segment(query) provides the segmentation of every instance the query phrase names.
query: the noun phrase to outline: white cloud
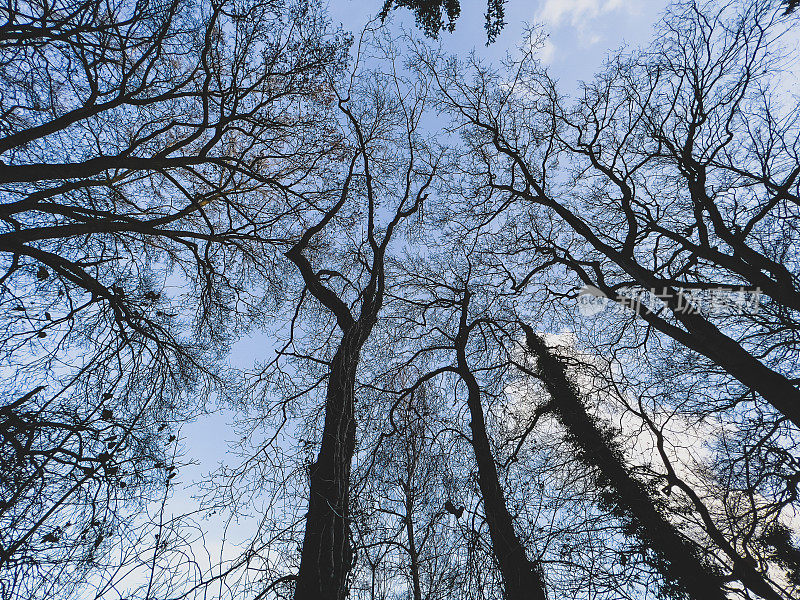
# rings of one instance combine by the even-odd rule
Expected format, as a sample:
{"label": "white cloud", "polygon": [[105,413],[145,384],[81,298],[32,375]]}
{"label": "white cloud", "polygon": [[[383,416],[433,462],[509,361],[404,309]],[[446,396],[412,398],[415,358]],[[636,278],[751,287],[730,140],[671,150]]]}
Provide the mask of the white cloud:
{"label": "white cloud", "polygon": [[556,47],[548,38],[534,51],[536,55],[543,64],[547,65],[551,64],[553,59],[555,55]]}
{"label": "white cloud", "polygon": [[586,26],[591,18],[620,9],[624,5],[623,0],[546,0],[539,14],[540,19],[556,26],[567,20],[575,27],[582,28]]}

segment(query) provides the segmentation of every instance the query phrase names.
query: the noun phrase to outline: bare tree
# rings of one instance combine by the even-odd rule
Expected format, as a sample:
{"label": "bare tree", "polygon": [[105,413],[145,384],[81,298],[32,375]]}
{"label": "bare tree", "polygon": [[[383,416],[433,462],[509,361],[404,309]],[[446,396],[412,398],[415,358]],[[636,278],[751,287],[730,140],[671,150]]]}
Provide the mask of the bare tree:
{"label": "bare tree", "polygon": [[[793,234],[786,228],[778,246],[765,241],[796,207],[791,190],[796,187],[794,136],[795,120],[791,111],[780,118],[763,88],[776,67],[770,47],[778,42],[785,25],[769,2],[714,5],[678,4],[664,24],[658,50],[630,60],[620,58],[590,85],[575,109],[569,109],[531,53],[511,67],[512,85],[501,85],[500,75],[475,64],[475,80],[467,83],[455,70],[439,69],[444,104],[467,129],[481,188],[498,208],[504,201],[520,207],[542,207],[520,212],[538,224],[532,231],[519,233],[517,242],[563,266],[613,300],[631,303],[627,290],[656,294],[662,303],[658,310],[636,304],[637,314],[651,329],[675,340],[708,359],[772,405],[778,413],[796,425],[800,422],[800,397],[787,355],[794,346],[793,301],[797,281],[791,256]],[[760,290],[777,305],[751,321],[713,317],[693,309],[686,290],[708,289],[737,290]],[[555,162],[574,166],[570,179],[554,174]],[[662,200],[664,188],[674,192],[668,205]],[[554,222],[563,223],[568,233],[554,228]],[[747,210],[741,208],[744,195],[750,200]],[[746,64],[744,74],[730,67]],[[531,279],[520,273],[520,286]],[[756,328],[744,338],[743,327]]]}
{"label": "bare tree", "polygon": [[[65,0],[56,4],[12,3],[0,32],[0,220],[0,354],[4,377],[0,425],[0,596],[16,598],[91,595],[100,597],[364,599],[525,598],[636,599],[647,597],[786,600],[797,594],[800,559],[788,516],[799,506],[798,284],[796,226],[800,178],[796,109],[777,90],[795,57],[777,52],[793,22],[779,2],[678,2],[664,17],[657,46],[612,58],[575,101],[563,96],[529,46],[501,69],[446,57],[439,51],[369,25],[345,70],[348,37],[332,32],[316,2]],[[180,463],[180,423],[203,409],[206,397],[236,411],[241,463],[224,465],[207,481],[200,505],[174,517],[167,510]],[[411,6],[429,35],[452,26],[459,3],[385,2],[384,12]],[[240,333],[255,331],[264,351],[254,369],[236,373],[220,360]],[[702,300],[713,292],[764,297],[757,311],[711,310]],[[202,519],[220,511],[224,525],[219,556],[205,560]],[[581,285],[618,308],[586,316],[575,304]],[[234,555],[228,535],[237,522],[249,531]],[[572,339],[563,353],[547,332]],[[493,24],[502,27],[502,2],[496,2]]]}
{"label": "bare tree", "polygon": [[470,331],[480,325],[480,319],[469,320],[470,291],[466,287],[463,293],[458,333],[454,341],[457,362],[456,370],[467,388],[467,401],[471,419],[472,443],[478,468],[478,477],[492,541],[493,551],[504,580],[506,597],[516,600],[531,597],[545,599],[546,593],[540,566],[528,558],[525,547],[515,532],[513,519],[508,510],[492,452],[482,407],[480,387],[468,363],[466,350]]}
{"label": "bare tree", "polygon": [[416,387],[414,378],[389,370],[380,381],[387,387],[375,385],[374,414],[364,421],[371,440],[363,439],[361,446],[369,448],[354,475],[354,493],[358,507],[353,514],[356,552],[366,556],[361,575],[354,578],[351,595],[363,590],[361,597],[377,598],[376,586],[382,581],[391,586],[403,581],[413,600],[432,600],[457,596],[466,578],[461,563],[464,552],[464,537],[461,533],[465,507],[459,503],[469,494],[460,483],[465,478],[457,472],[458,464],[451,437],[447,431],[449,411],[447,400],[435,387],[423,384]]}
{"label": "bare tree", "polygon": [[[6,399],[0,418],[3,448],[0,569],[5,597],[27,597],[35,578],[80,583],[128,509],[158,493],[175,472],[166,457],[175,437],[174,423],[197,411],[191,392],[203,398],[218,375],[215,364],[231,338],[228,332],[248,321],[250,309],[276,280],[270,261],[270,219],[284,212],[292,190],[336,144],[317,132],[318,118],[328,107],[327,82],[341,65],[344,40],[328,34],[318,6],[313,3],[231,2],[200,3],[81,0],[50,3],[10,2],[0,29],[0,150],[2,309],[0,342]],[[313,129],[317,146],[302,137]]]}
{"label": "bare tree", "polygon": [[[776,223],[788,226],[794,203],[790,198],[795,181],[794,122],[792,112],[781,113],[764,90],[777,53],[766,50],[779,43],[786,25],[771,3],[677,4],[664,22],[658,47],[638,55],[612,60],[573,109],[531,54],[498,73],[472,60],[464,64],[424,50],[420,58],[440,84],[442,108],[450,113],[468,147],[461,182],[452,188],[465,199],[454,203],[450,212],[470,232],[488,229],[482,273],[501,273],[510,291],[526,292],[538,302],[553,303],[548,310],[554,321],[576,328],[563,301],[576,298],[564,281],[570,276],[635,310],[602,324],[605,348],[617,355],[632,344],[643,367],[651,362],[640,355],[646,349],[662,360],[671,356],[659,376],[707,385],[690,406],[696,415],[714,416],[751,432],[747,447],[767,448],[781,466],[780,476],[748,450],[745,459],[735,447],[718,448],[716,468],[736,470],[740,482],[746,469],[760,474],[747,477],[741,492],[727,494],[732,504],[749,497],[748,523],[758,514],[779,513],[793,495],[792,422],[797,424],[797,395],[792,360],[796,327],[789,297],[796,282],[791,231],[781,229],[782,246],[771,245]],[[739,528],[722,515],[713,516],[689,483],[680,492],[706,532],[745,585],[765,597],[780,597],[787,590],[770,578],[761,551],[747,540],[761,535],[740,517]],[[770,296],[757,315],[701,312],[690,302],[690,292],[711,287],[730,292],[759,289]],[[662,302],[654,309],[630,300],[644,290]],[[672,553],[678,563],[694,552],[701,563],[700,548]],[[690,349],[709,359],[692,366]],[[777,486],[769,490],[753,482],[761,478]],[[678,342],[659,352],[664,337]],[[705,262],[697,258],[704,249],[714,255]],[[757,393],[770,404],[752,406]],[[686,563],[682,580],[696,568]],[[731,65],[748,65],[742,76]],[[731,251],[719,250],[732,241]],[[717,577],[718,596],[723,582]]]}
{"label": "bare tree", "polygon": [[[334,315],[342,336],[330,364],[325,405],[325,421],[319,454],[311,469],[309,505],[302,556],[294,598],[345,598],[346,582],[352,559],[349,519],[350,467],[355,448],[356,422],[354,411],[354,392],[360,352],[371,332],[383,303],[385,286],[385,255],[396,226],[419,210],[434,170],[422,175],[423,181],[412,189],[412,183],[420,176],[412,159],[406,168],[406,184],[402,190],[393,214],[383,230],[377,230],[377,197],[381,192],[374,186],[371,162],[373,155],[368,145],[371,140],[359,121],[345,102],[340,102],[342,110],[351,122],[356,139],[356,147],[339,201],[326,212],[317,224],[309,228],[286,254],[298,268],[310,294]],[[350,306],[322,280],[337,272],[327,269],[315,268],[304,254],[314,236],[323,230],[350,197],[350,186],[358,160],[361,162],[367,202],[367,242],[371,256],[364,261],[368,275],[360,296],[359,313],[354,317]],[[419,117],[412,105],[406,126],[414,127]],[[409,140],[413,134],[413,128],[406,131]]]}
{"label": "bare tree", "polygon": [[[296,427],[316,456],[306,465],[308,480],[307,513],[299,518],[304,525],[297,572],[285,575],[295,581],[294,598],[343,598],[347,594],[353,565],[351,471],[356,450],[359,416],[358,401],[359,374],[363,369],[361,354],[376,329],[391,280],[387,263],[395,245],[401,243],[405,225],[421,211],[440,158],[419,132],[427,101],[427,85],[404,80],[396,50],[380,31],[367,30],[362,37],[351,77],[335,87],[340,119],[334,126],[341,141],[328,170],[299,190],[295,221],[283,249],[295,272],[281,316],[289,319],[276,327],[286,337],[274,360],[268,361],[255,375],[254,384],[266,410],[254,418],[260,422],[276,416],[278,432]],[[370,55],[383,61],[387,71],[371,71],[361,63]],[[288,412],[306,415],[305,427],[290,423]],[[256,452],[261,455],[278,440],[275,433]],[[288,559],[279,568],[294,569]],[[256,397],[250,406],[259,406]]]}

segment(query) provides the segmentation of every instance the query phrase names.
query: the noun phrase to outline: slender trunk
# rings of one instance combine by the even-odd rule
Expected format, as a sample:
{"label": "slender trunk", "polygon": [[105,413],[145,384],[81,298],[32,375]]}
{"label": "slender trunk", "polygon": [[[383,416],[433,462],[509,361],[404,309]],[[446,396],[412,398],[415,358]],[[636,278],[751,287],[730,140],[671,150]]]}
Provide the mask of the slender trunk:
{"label": "slender trunk", "polygon": [[349,491],[351,464],[355,446],[354,385],[362,341],[356,333],[359,327],[355,326],[345,333],[331,364],[325,407],[325,419],[321,446],[317,461],[311,466],[310,481],[310,495],[301,560],[295,592],[295,600],[343,600],[347,594],[347,577],[352,564],[353,554],[350,541],[349,510]]}
{"label": "slender trunk", "polygon": [[471,417],[472,443],[478,468],[479,483],[494,553],[505,584],[505,597],[509,600],[542,600],[546,598],[544,585],[536,565],[528,559],[524,548],[514,529],[512,517],[507,508],[487,434],[477,383],[471,373],[462,374],[468,386],[468,404]]}
{"label": "slender trunk", "polygon": [[408,541],[408,549],[410,561],[410,568],[412,580],[413,596],[413,600],[422,600],[422,596],[420,579],[419,554],[416,545],[412,516],[413,512],[413,501],[408,493],[407,497],[405,522]]}
{"label": "slender trunk", "polygon": [[466,358],[466,310],[469,300],[469,293],[465,294],[460,332],[456,340],[457,368],[460,376],[466,385],[468,393],[467,402],[471,417],[472,443],[478,468],[478,481],[484,504],[484,508],[495,558],[501,573],[505,588],[505,597],[509,600],[546,600],[545,587],[537,564],[529,560],[521,541],[514,530],[513,519],[507,507],[487,433],[481,402],[480,386],[469,368]]}
{"label": "slender trunk", "polygon": [[[576,390],[567,377],[563,363],[551,353],[541,338],[535,334],[532,328],[524,324],[527,348],[538,358],[538,373],[551,397],[554,411],[567,431],[570,441],[578,448],[580,459],[586,464],[599,470],[599,482],[609,490],[604,499],[615,507],[626,518],[634,533],[658,558],[657,566],[667,578],[679,584],[693,598],[699,600],[726,599],[722,578],[700,559],[696,550],[656,508],[647,491],[630,474],[624,464],[624,459],[608,437],[588,413]],[[734,573],[747,588],[765,598],[776,600],[781,598],[754,568],[741,559],[734,562]]]}

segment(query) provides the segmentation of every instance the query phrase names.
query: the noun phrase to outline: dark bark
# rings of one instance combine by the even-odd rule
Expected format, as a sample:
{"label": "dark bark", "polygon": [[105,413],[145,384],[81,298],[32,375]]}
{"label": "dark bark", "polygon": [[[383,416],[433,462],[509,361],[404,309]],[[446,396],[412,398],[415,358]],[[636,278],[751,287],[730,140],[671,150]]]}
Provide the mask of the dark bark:
{"label": "dark bark", "polygon": [[[664,301],[685,329],[675,326],[643,307],[639,313],[641,317],[658,330],[708,358],[747,387],[757,393],[795,425],[800,428],[800,390],[783,374],[767,366],[750,353],[738,342],[724,333],[702,315],[684,311],[686,303],[681,301],[679,293],[663,280],[640,265],[635,260],[605,243],[583,219],[561,204],[547,196],[518,154],[504,145],[495,136],[495,147],[518,166],[535,194],[523,192],[504,186],[495,186],[522,199],[540,204],[551,209],[597,250],[618,265],[644,289],[670,291],[671,297]],[[611,298],[617,298],[617,293],[597,282],[593,282]]]}
{"label": "dark bark", "polygon": [[[385,282],[385,252],[397,224],[418,210],[422,201],[424,187],[410,207],[404,209],[402,201],[387,226],[381,243],[376,238],[374,193],[365,142],[358,121],[341,102],[342,111],[350,118],[358,137],[360,150],[353,155],[339,200],[327,211],[317,224],[307,229],[287,255],[299,270],[309,292],[335,317],[343,338],[331,363],[326,399],[323,437],[318,458],[311,468],[309,508],[306,519],[306,528],[294,600],[343,600],[349,593],[347,581],[353,560],[349,521],[349,491],[351,464],[355,447],[356,425],[354,410],[354,387],[361,350],[374,327],[384,300]],[[361,295],[361,308],[357,318],[353,316],[347,303],[332,289],[326,286],[312,264],[302,253],[313,237],[328,225],[347,200],[356,162],[360,156],[363,161],[368,199],[368,220],[367,239],[372,255],[369,278]]]}
{"label": "dark bark", "polygon": [[765,365],[742,347],[739,343],[722,332],[708,320],[698,314],[676,313],[677,317],[691,334],[686,337],[685,345],[709,358],[746,386],[755,391],[796,426],[800,428],[800,391],[787,377]]}
{"label": "dark bark", "polygon": [[301,561],[295,592],[295,600],[342,600],[347,594],[346,580],[351,567],[353,555],[350,539],[349,512],[351,462],[355,446],[354,385],[361,344],[357,326],[353,326],[345,333],[331,365],[325,408],[325,420],[320,451],[317,460],[311,467],[310,482],[310,496]]}
{"label": "dark bark", "polygon": [[419,552],[416,546],[415,534],[412,515],[414,510],[413,501],[410,490],[407,495],[406,504],[406,516],[405,521],[408,540],[408,551],[410,563],[409,567],[411,574],[412,582],[413,600],[422,600],[422,595],[420,577]]}
{"label": "dark bark", "polygon": [[108,170],[121,169],[149,171],[155,171],[200,165],[212,162],[225,163],[223,159],[216,159],[200,156],[193,156],[176,158],[116,156],[101,156],[88,159],[79,163],[58,163],[22,164],[7,166],[0,166],[0,184],[28,182],[38,182],[51,180],[84,178],[93,176]]}
{"label": "dark bark", "polygon": [[[354,388],[361,350],[373,327],[381,305],[383,284],[367,287],[367,301],[358,320],[353,320],[347,308],[331,290],[320,283],[315,275],[309,288],[318,299],[327,298],[322,302],[338,316],[340,325],[345,325],[342,339],[331,363],[325,406],[325,420],[318,460],[311,466],[309,508],[306,517],[306,527],[294,600],[343,600],[349,593],[347,581],[353,560],[349,519],[351,462],[355,451],[356,423],[354,408]],[[310,266],[302,255],[290,254],[291,258],[304,271],[303,265]],[[375,266],[374,277],[383,278],[382,256]]]}
{"label": "dark bark", "polygon": [[545,586],[538,565],[528,559],[521,541],[514,529],[513,519],[507,507],[487,433],[479,385],[467,362],[466,347],[469,330],[466,322],[470,293],[465,291],[459,333],[456,339],[457,371],[467,388],[467,402],[471,418],[472,444],[478,469],[478,481],[483,500],[486,519],[489,529],[493,550],[505,587],[505,597],[509,600],[546,600]]}
{"label": "dark bark", "polygon": [[[355,447],[356,424],[354,410],[354,386],[362,347],[374,325],[383,297],[383,255],[376,255],[372,277],[366,290],[364,304],[358,320],[354,319],[347,306],[331,289],[322,284],[310,263],[299,251],[312,235],[307,235],[288,255],[301,272],[310,292],[335,315],[343,336],[331,364],[325,406],[325,420],[320,450],[317,460],[311,467],[309,508],[306,518],[306,528],[295,592],[295,600],[342,600],[348,595],[347,580],[353,558],[349,517],[351,464]],[[339,209],[334,207],[329,216]]]}
{"label": "dark bark", "polygon": [[[569,380],[563,363],[548,348],[542,339],[527,325],[521,324],[525,332],[527,349],[537,358],[537,375],[543,382],[552,399],[552,407],[559,420],[566,429],[570,441],[578,450],[578,456],[586,465],[597,469],[599,483],[609,491],[603,497],[627,522],[630,529],[642,543],[657,555],[656,565],[666,578],[678,584],[693,598],[700,600],[715,598],[722,600],[726,598],[722,578],[700,558],[696,550],[657,509],[647,491],[630,474],[624,464],[624,459],[595,419],[589,415],[575,388]],[[726,543],[724,549],[732,559],[734,575],[750,590],[765,598],[778,600],[782,597],[770,587],[761,574]]]}

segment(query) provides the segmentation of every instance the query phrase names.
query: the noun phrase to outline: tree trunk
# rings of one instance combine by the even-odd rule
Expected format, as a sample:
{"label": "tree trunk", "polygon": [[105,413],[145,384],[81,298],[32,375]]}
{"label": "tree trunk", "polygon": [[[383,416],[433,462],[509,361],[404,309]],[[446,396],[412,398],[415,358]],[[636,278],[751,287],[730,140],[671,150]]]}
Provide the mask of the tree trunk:
{"label": "tree trunk", "polygon": [[347,594],[347,577],[351,567],[353,556],[350,540],[349,511],[349,491],[351,464],[355,446],[354,385],[362,341],[357,334],[357,324],[345,333],[331,364],[325,407],[325,420],[320,451],[317,460],[311,467],[310,480],[310,496],[301,561],[295,592],[295,600],[343,600]]}
{"label": "tree trunk", "polygon": [[413,503],[409,494],[407,494],[406,511],[406,528],[408,540],[408,550],[410,562],[410,569],[412,581],[413,600],[422,600],[421,584],[420,579],[419,550],[417,550],[412,516],[413,514]]}
{"label": "tree trunk", "polygon": [[[658,330],[711,360],[743,384],[757,393],[800,429],[800,390],[788,377],[764,364],[735,340],[728,336],[702,315],[685,312],[679,305],[675,290],[671,290],[671,295],[665,302],[673,312],[675,318],[683,324],[685,331],[650,311],[643,311],[640,316]],[[477,125],[486,127],[495,134],[493,140],[496,149],[513,161],[534,193],[498,188],[505,192],[512,192],[520,198],[543,206],[552,210],[593,247],[615,263],[633,278],[643,289],[658,290],[665,289],[664,282],[652,272],[643,267],[630,256],[616,249],[601,238],[595,230],[568,207],[549,197],[517,151],[500,143],[498,128],[476,121]],[[776,292],[778,301],[785,298]],[[787,306],[795,305],[792,301]]]}
{"label": "tree trunk", "polygon": [[677,317],[691,334],[691,342],[685,342],[687,346],[708,357],[745,385],[759,394],[776,409],[800,429],[800,391],[787,377],[765,365],[742,347],[739,343],[726,335],[702,316],[693,314],[675,313]]}
{"label": "tree trunk", "polygon": [[457,362],[457,369],[468,390],[467,402],[471,417],[472,443],[478,468],[478,481],[484,503],[484,508],[493,550],[505,587],[505,597],[509,600],[546,600],[545,587],[537,565],[529,560],[522,544],[514,529],[512,517],[507,508],[486,429],[479,384],[469,368],[466,358],[466,308],[470,297],[466,293],[462,315],[462,327],[456,340]]}

